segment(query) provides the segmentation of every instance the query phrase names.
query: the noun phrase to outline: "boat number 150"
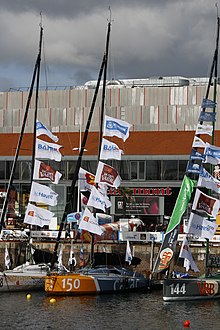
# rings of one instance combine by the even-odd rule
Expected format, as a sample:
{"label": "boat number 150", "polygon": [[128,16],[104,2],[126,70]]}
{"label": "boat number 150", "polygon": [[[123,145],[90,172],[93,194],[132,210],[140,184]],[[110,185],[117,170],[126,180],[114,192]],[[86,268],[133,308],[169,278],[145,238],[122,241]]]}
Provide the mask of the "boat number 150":
{"label": "boat number 150", "polygon": [[175,295],[174,294],[178,295],[180,294],[184,295],[186,292],[185,283],[181,285],[179,283],[175,285],[174,284],[170,285],[170,291],[171,295]]}
{"label": "boat number 150", "polygon": [[74,288],[75,289],[79,289],[80,285],[80,280],[78,279],[74,279],[74,280],[71,278],[64,278],[62,281],[62,288],[66,290],[66,291],[70,291]]}

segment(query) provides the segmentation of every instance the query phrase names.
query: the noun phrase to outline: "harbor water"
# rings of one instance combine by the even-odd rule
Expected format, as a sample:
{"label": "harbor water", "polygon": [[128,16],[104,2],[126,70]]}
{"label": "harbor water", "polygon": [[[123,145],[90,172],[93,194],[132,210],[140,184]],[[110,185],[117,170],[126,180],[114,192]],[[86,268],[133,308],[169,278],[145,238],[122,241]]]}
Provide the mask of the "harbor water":
{"label": "harbor water", "polygon": [[51,329],[56,330],[63,329],[67,330],[71,329],[78,330],[90,329],[95,330],[112,329],[129,330],[157,330],[166,329],[177,330],[184,329],[184,322],[190,319],[190,329],[197,330],[212,330],[219,329],[220,319],[220,301],[205,301],[189,302],[167,303],[163,302],[161,289],[153,292],[123,293],[92,296],[64,297],[54,297],[57,301],[51,302],[52,297],[47,295],[43,292],[36,292],[31,294],[31,299],[27,299],[27,293],[2,293],[0,299],[0,329],[6,330],[23,329]]}

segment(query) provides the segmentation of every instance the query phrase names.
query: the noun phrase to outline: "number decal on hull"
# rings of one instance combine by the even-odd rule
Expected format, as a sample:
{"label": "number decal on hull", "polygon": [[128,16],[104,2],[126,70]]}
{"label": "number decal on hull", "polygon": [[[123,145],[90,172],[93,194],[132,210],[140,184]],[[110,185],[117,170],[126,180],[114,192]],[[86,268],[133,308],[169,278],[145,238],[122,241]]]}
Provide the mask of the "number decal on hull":
{"label": "number decal on hull", "polygon": [[78,279],[74,279],[74,280],[71,278],[64,278],[62,281],[62,288],[66,291],[72,291],[70,290],[74,289],[76,290],[80,288],[80,280]]}
{"label": "number decal on hull", "polygon": [[171,295],[177,295],[182,294],[183,296],[186,292],[186,289],[185,284],[184,282],[181,286],[178,282],[176,285],[172,284],[171,286],[170,284],[170,291]]}

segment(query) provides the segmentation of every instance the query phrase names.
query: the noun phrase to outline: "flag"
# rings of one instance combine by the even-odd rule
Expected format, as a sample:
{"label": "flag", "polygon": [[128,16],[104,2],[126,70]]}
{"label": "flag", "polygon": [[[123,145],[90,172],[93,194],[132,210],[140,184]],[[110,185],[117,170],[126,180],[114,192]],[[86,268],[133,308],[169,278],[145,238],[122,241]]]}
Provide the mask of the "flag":
{"label": "flag", "polygon": [[130,266],[132,260],[132,256],[129,242],[127,239],[126,254],[125,261],[129,263]]}
{"label": "flag", "polygon": [[102,140],[100,156],[100,159],[106,160],[111,159],[121,160],[121,155],[123,152],[116,144],[103,138]]}
{"label": "flag", "polygon": [[192,207],[193,210],[202,211],[211,216],[215,218],[217,216],[220,206],[220,200],[214,198],[205,194],[198,189],[196,189],[196,191],[193,204]]}
{"label": "flag", "polygon": [[199,174],[200,170],[200,165],[192,162],[190,160],[187,165],[186,172],[188,173],[192,173]]}
{"label": "flag", "polygon": [[195,136],[193,142],[192,147],[195,148],[199,148],[197,147],[204,148],[206,147],[206,143],[201,139],[199,137]]}
{"label": "flag", "polygon": [[106,209],[104,208],[112,206],[111,205],[111,203],[106,196],[103,196],[94,186],[91,191],[91,193],[89,199],[87,203],[87,206],[91,206],[95,208],[103,210],[105,212]]}
{"label": "flag", "polygon": [[206,143],[206,146],[204,151],[205,159],[204,163],[209,163],[215,165],[219,164],[220,162],[220,147],[215,146],[208,143]]}
{"label": "flag", "polygon": [[71,266],[72,264],[75,268],[77,262],[76,261],[75,254],[74,256],[74,251],[73,240],[71,240],[70,257],[69,255],[68,265]]}
{"label": "flag", "polygon": [[101,236],[103,232],[102,228],[98,225],[98,221],[89,210],[90,209],[86,208],[83,214],[82,219],[80,222],[79,227],[79,229],[83,229],[88,231],[91,233],[93,233]]}
{"label": "flag", "polygon": [[57,144],[51,143],[46,142],[37,138],[36,139],[36,152],[35,157],[41,159],[49,159],[57,161],[61,161],[62,154],[61,154],[59,150],[62,146]]}
{"label": "flag", "polygon": [[197,185],[197,187],[204,187],[208,189],[210,189],[216,192],[216,193],[220,194],[220,181],[212,176],[209,172],[202,167],[200,169],[199,177]]}
{"label": "flag", "polygon": [[34,182],[32,182],[31,190],[29,200],[33,202],[37,202],[52,206],[56,206],[57,204],[57,202],[58,194],[54,191],[48,187],[44,185]]}
{"label": "flag", "polygon": [[213,128],[213,126],[211,125],[198,124],[196,130],[196,134],[200,135],[201,134],[206,134],[210,136],[212,136]]}
{"label": "flag", "polygon": [[193,234],[195,236],[208,239],[212,239],[215,234],[216,230],[218,226],[214,221],[210,221],[194,213],[191,213],[189,220],[189,221],[186,232],[189,234]]}
{"label": "flag", "polygon": [[35,206],[35,205],[28,203],[27,209],[26,210],[24,219],[24,223],[32,225],[36,225],[40,227],[46,226],[50,226],[49,225],[54,215],[54,213],[53,213],[48,210],[38,207]]}
{"label": "flag", "polygon": [[202,154],[196,150],[194,149],[192,149],[190,156],[190,160],[198,160],[196,159],[201,160],[205,160],[205,156],[206,155]]}
{"label": "flag", "polygon": [[104,125],[103,136],[116,136],[123,139],[123,141],[127,141],[126,140],[129,136],[129,130],[132,125],[127,122],[112,117],[106,116],[105,115]]}
{"label": "flag", "polygon": [[192,256],[190,247],[186,238],[184,238],[181,248],[179,256],[179,258],[184,258],[184,266],[186,269],[186,271],[188,271],[190,267],[195,272],[199,272],[199,270],[197,266],[194,261]]}
{"label": "flag", "polygon": [[78,176],[79,184],[80,191],[91,190],[91,189],[95,184],[94,179],[95,181],[95,175],[87,171],[80,167]]}
{"label": "flag", "polygon": [[193,190],[196,185],[196,181],[191,179],[185,175],[175,204],[168,226],[165,234],[164,239],[159,251],[157,259],[155,263],[153,272],[159,272],[167,270],[173,258],[175,248],[178,236],[179,231],[179,227],[182,216],[186,209],[190,200]]}
{"label": "flag", "polygon": [[9,254],[7,246],[5,248],[5,265],[6,269],[9,269],[11,265],[10,255]]}
{"label": "flag", "polygon": [[201,107],[204,108],[215,108],[217,104],[217,103],[212,100],[204,98],[202,102],[202,103]]}
{"label": "flag", "polygon": [[63,266],[62,258],[63,254],[63,244],[62,246],[61,244],[59,253],[58,258],[58,269],[62,268]]}
{"label": "flag", "polygon": [[201,111],[200,113],[199,120],[197,121],[201,122],[205,121],[206,122],[215,122],[216,120],[216,113],[214,112],[209,112]]}
{"label": "flag", "polygon": [[37,160],[35,160],[34,171],[33,179],[36,180],[49,180],[55,184],[59,184],[58,183],[62,175],[61,173],[55,170],[49,165],[48,165],[41,161]]}
{"label": "flag", "polygon": [[112,167],[99,161],[95,178],[95,182],[98,183],[103,183],[113,187],[118,188],[121,182],[121,179],[117,171]]}
{"label": "flag", "polygon": [[59,140],[57,136],[53,135],[48,129],[48,128],[39,121],[37,119],[36,124],[36,136],[39,136],[44,134],[51,138],[54,142],[58,142],[58,140]]}
{"label": "flag", "polygon": [[85,192],[81,192],[80,194],[81,200],[81,209],[82,213],[84,212],[87,205],[90,194],[90,192],[86,191]]}
{"label": "flag", "polygon": [[67,222],[70,223],[70,222],[73,223],[73,222],[77,223],[81,220],[82,216],[82,212],[74,212],[67,215]]}

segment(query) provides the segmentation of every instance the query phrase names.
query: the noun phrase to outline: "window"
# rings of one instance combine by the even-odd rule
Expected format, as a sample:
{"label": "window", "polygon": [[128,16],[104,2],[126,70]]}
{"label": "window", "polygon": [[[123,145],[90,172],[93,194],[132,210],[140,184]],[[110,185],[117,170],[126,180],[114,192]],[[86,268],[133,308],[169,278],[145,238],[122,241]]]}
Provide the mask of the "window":
{"label": "window", "polygon": [[162,163],[162,180],[177,180],[178,178],[178,161],[176,160],[163,160]]}
{"label": "window", "polygon": [[157,160],[149,160],[147,161],[146,170],[146,180],[161,180],[161,161]]}

